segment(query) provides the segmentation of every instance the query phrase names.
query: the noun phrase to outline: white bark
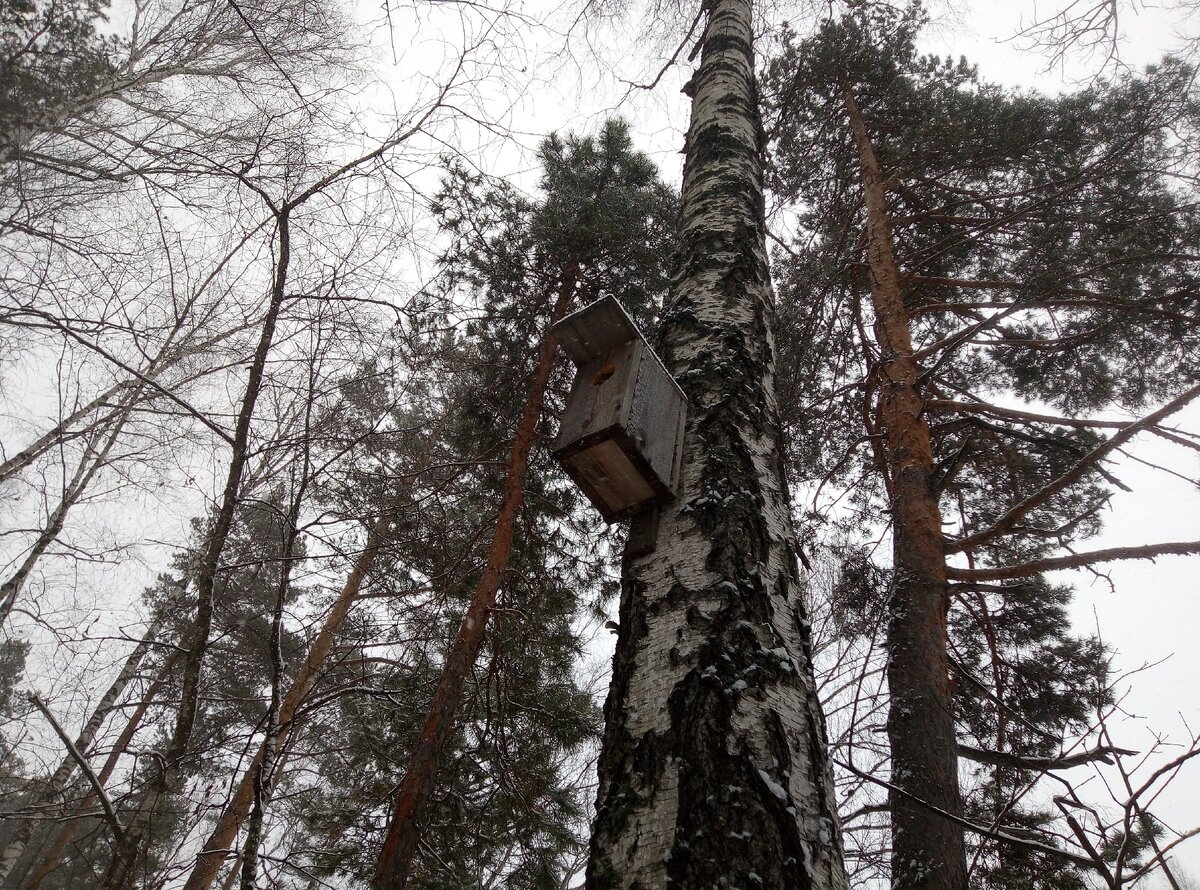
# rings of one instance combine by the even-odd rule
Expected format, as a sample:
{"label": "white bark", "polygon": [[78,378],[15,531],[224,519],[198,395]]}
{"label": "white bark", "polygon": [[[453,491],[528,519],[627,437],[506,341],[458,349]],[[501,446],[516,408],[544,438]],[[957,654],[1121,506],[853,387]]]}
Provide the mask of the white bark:
{"label": "white bark", "polygon": [[778,411],[774,391],[773,304],[764,239],[762,177],[749,0],[715,0],[710,9],[701,66],[693,82],[693,108],[683,186],[683,261],[664,319],[663,358],[690,397],[678,501],[662,511],[655,552],[626,562],[614,683],[609,697],[597,816],[588,881],[590,888],[737,887],[840,889],[846,887],[820,708],[816,697],[780,449]]}

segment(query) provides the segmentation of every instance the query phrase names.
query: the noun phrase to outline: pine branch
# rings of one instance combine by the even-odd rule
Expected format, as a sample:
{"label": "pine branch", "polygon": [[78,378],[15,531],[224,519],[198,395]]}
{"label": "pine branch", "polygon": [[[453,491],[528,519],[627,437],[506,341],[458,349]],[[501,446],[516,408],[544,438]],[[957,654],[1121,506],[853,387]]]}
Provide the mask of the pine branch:
{"label": "pine branch", "polygon": [[1009,420],[1031,423],[1040,423],[1080,428],[1097,428],[1124,429],[1134,421],[1110,421],[1094,419],[1081,419],[1033,412],[1003,407],[987,403],[971,403],[941,399],[930,399],[926,401],[926,410],[984,415]]}
{"label": "pine branch", "polygon": [[971,761],[997,766],[1028,770],[1046,771],[1067,769],[1097,761],[1113,765],[1112,755],[1133,756],[1139,752],[1106,745],[1091,750],[1069,755],[1050,757],[1023,756],[1010,753],[980,749],[960,743],[958,747],[960,756]]}
{"label": "pine branch", "polygon": [[1188,555],[1200,553],[1200,541],[1188,542],[1178,542],[1114,548],[1035,560],[1008,566],[971,569],[947,567],[947,578],[956,581],[994,581],[1028,577],[1042,572],[1086,567],[1098,563],[1130,559],[1152,559],[1165,555]]}
{"label": "pine branch", "polygon": [[1179,411],[1200,395],[1200,384],[1196,384],[1163,406],[1140,420],[1133,422],[1093,449],[1060,477],[1007,511],[988,528],[960,539],[947,541],[946,552],[951,553],[966,551],[1010,532],[1019,520],[1051,498],[1082,478],[1110,453],[1142,431],[1158,425],[1165,418]]}

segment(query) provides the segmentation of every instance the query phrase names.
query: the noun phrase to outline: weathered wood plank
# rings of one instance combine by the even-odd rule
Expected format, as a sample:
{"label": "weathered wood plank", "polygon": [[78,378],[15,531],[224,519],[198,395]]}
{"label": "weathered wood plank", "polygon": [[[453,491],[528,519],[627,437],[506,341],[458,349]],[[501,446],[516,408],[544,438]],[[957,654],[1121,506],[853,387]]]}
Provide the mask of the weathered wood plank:
{"label": "weathered wood plank", "polygon": [[607,296],[584,307],[561,320],[552,328],[552,332],[561,346],[578,366],[588,363],[614,347],[641,337],[640,332],[618,301],[613,296]]}
{"label": "weathered wood plank", "polygon": [[615,299],[609,297],[584,308],[555,326],[556,337],[577,364],[577,372],[552,450],[555,456],[609,523],[631,516],[672,500],[678,468],[686,401],[682,391]]}
{"label": "weathered wood plank", "polygon": [[625,425],[626,394],[636,374],[636,365],[632,360],[638,351],[639,340],[616,345],[583,365],[579,368],[560,423],[560,429],[553,446],[556,452],[589,435],[613,425]]}
{"label": "weathered wood plank", "polygon": [[603,513],[619,518],[633,508],[654,502],[658,494],[615,439],[607,439],[565,458],[564,463],[584,491]]}

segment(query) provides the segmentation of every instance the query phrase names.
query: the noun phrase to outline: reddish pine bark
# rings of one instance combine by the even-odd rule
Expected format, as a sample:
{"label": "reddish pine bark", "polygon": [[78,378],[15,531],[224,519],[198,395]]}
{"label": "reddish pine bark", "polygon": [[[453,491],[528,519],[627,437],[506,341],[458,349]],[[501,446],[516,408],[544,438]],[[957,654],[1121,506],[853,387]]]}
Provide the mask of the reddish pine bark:
{"label": "reddish pine bark", "polygon": [[[516,522],[524,502],[524,481],[530,452],[542,413],[546,388],[555,363],[556,345],[548,335],[541,347],[528,394],[508,460],[503,500],[497,517],[487,563],[446,660],[421,733],[402,782],[372,885],[381,890],[399,890],[406,885],[420,837],[422,817],[435,788],[441,751],[449,735],[467,677],[478,656],[488,620],[508,568]],[[564,317],[573,301],[578,270],[573,266],[564,272],[550,323]]]}
{"label": "reddish pine bark", "polygon": [[924,418],[919,365],[915,359],[887,208],[884,181],[870,136],[850,88],[844,89],[844,101],[859,154],[867,216],[866,236],[875,335],[880,352],[878,414],[885,438],[892,513],[894,577],[887,634],[890,705],[887,728],[891,750],[892,783],[897,790],[888,793],[892,819],[892,886],[898,890],[967,890],[963,829],[924,804],[961,816],[962,807],[957,770],[957,745],[947,650],[947,620],[949,589],[940,511],[932,480],[934,463],[929,428]]}
{"label": "reddish pine bark", "polygon": [[[278,752],[284,751],[293,730],[296,713],[315,684],[353,603],[357,600],[361,585],[380,549],[387,521],[381,517],[370,532],[363,549],[332,606],[306,657],[281,702],[273,744]],[[266,754],[267,743],[264,739],[246,769],[198,857],[185,886],[185,890],[206,890],[211,887],[249,814],[255,798],[255,781]]]}

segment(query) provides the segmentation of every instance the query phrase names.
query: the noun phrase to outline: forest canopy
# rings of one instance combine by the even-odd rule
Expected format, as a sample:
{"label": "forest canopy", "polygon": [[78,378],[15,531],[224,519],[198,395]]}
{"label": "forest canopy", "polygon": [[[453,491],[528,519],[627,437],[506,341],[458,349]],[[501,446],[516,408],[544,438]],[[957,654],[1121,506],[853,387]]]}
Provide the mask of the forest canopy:
{"label": "forest canopy", "polygon": [[[1200,200],[1194,4],[1061,3],[1009,23],[979,7],[874,2],[757,6],[746,0],[677,4],[343,4],[335,0],[0,0],[0,886],[18,888],[547,888],[708,887],[1080,890],[1193,886],[1200,872],[1194,633],[1190,574],[1200,556]],[[613,428],[587,429],[600,472],[645,473],[654,437],[678,436],[669,493],[610,525],[552,453],[562,418],[607,398],[623,406]],[[602,299],[617,300],[638,332],[579,373],[557,341],[561,320]],[[630,426],[656,395],[637,370],[623,391],[630,342],[686,399],[667,431]],[[971,31],[1002,45],[1010,70]]]}

